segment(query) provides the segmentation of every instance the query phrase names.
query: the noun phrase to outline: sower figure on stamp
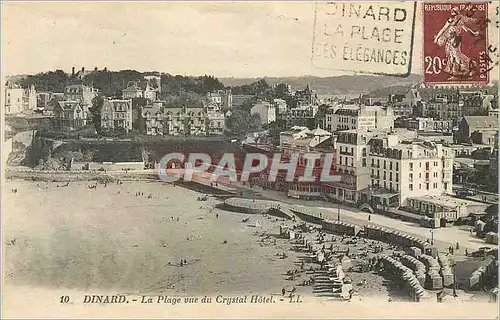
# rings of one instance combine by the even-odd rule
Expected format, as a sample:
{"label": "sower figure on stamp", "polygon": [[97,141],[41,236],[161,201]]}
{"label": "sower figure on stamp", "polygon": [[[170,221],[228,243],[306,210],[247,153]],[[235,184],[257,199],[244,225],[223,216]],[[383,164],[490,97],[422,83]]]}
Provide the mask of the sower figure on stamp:
{"label": "sower figure on stamp", "polygon": [[440,46],[444,46],[446,55],[446,63],[444,71],[452,76],[448,79],[450,80],[455,79],[455,77],[471,76],[474,68],[475,61],[472,60],[462,52],[462,35],[464,32],[473,36],[478,36],[480,33],[471,29],[466,25],[477,21],[477,19],[465,16],[458,12],[458,8],[454,7],[451,12],[450,16],[442,28],[434,38],[434,43]]}

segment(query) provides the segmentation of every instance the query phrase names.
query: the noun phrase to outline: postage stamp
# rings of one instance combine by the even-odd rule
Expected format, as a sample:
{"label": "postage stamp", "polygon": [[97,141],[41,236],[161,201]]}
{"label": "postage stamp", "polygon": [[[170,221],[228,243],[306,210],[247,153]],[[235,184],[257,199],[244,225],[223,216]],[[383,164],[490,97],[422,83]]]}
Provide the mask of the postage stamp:
{"label": "postage stamp", "polygon": [[319,2],[316,4],[312,56],[312,63],[315,68],[343,71],[347,71],[398,76],[407,76],[411,71],[411,66],[415,25],[416,3],[408,2],[379,3],[369,2]]}
{"label": "postage stamp", "polygon": [[428,3],[423,6],[423,44],[424,82],[429,83],[487,83],[489,79],[488,42],[488,21],[487,17],[488,7],[488,2],[464,3]]}

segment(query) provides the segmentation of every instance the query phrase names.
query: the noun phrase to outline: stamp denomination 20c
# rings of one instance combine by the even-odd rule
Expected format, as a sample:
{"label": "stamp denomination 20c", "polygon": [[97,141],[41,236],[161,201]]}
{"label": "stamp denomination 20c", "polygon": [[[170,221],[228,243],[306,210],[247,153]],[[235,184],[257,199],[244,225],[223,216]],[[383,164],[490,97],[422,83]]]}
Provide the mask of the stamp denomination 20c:
{"label": "stamp denomination 20c", "polygon": [[424,65],[424,82],[429,83],[487,83],[489,79],[488,46],[488,22],[487,18],[488,8],[488,2],[465,2],[463,3],[427,3],[423,5],[424,39],[423,61]]}

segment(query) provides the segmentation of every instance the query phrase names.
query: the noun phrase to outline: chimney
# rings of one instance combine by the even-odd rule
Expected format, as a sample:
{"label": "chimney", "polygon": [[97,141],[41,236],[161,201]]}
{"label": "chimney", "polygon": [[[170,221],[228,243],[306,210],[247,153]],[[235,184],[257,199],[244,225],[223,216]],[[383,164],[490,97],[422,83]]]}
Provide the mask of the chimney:
{"label": "chimney", "polygon": [[73,65],[72,70],[72,76],[76,75],[75,74],[75,68]]}

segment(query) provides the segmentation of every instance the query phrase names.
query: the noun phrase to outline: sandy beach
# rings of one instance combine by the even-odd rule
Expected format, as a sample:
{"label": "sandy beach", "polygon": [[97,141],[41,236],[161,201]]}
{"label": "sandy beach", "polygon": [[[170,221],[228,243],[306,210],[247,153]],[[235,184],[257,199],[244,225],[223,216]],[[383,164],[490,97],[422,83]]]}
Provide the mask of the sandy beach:
{"label": "sandy beach", "polygon": [[[217,292],[245,293],[260,292],[279,292],[283,286],[288,285],[281,274],[287,268],[294,257],[291,253],[288,261],[274,258],[279,249],[257,245],[258,237],[252,235],[256,230],[254,216],[246,223],[241,222],[245,215],[216,209],[210,210],[217,201],[211,198],[203,202],[196,200],[200,193],[164,184],[140,182],[118,184],[98,185],[96,190],[86,187],[91,183],[72,183],[67,187],[57,187],[58,183],[40,183],[10,182],[5,185],[8,190],[15,188],[19,190],[17,194],[9,193],[5,195],[4,229],[5,239],[16,239],[16,245],[6,247],[6,284],[67,287],[85,289],[105,289],[138,293],[170,291],[181,294],[205,294]],[[259,231],[279,232],[279,224],[266,219]],[[186,265],[180,266],[181,259],[186,261]],[[143,196],[136,196],[135,192],[141,192]]]}
{"label": "sandy beach", "polygon": [[[220,201],[212,196],[206,201],[197,201],[201,193],[177,186],[156,182],[133,182],[98,184],[95,190],[88,188],[96,182],[72,182],[67,186],[60,182],[38,182],[10,181],[5,184],[6,190],[18,189],[17,193],[4,192],[3,230],[5,242],[16,242],[5,246],[5,284],[10,288],[26,287],[51,290],[73,290],[92,293],[103,292],[136,295],[152,295],[163,294],[185,296],[196,296],[226,294],[230,296],[260,294],[281,296],[282,288],[296,288],[296,294],[320,300],[332,300],[332,295],[315,292],[314,286],[300,284],[311,275],[304,271],[294,279],[286,275],[286,271],[300,269],[303,260],[305,269],[319,266],[304,257],[308,254],[301,250],[294,250],[294,241],[278,237],[281,224],[293,225],[293,221],[287,221],[271,216],[245,214],[222,210],[215,207]],[[356,292],[355,300],[368,299],[382,302],[410,300],[404,288],[389,273],[365,272],[347,272]],[[333,244],[340,251],[350,248],[352,253],[367,245],[364,240],[356,245],[340,244],[340,236],[328,235],[325,242],[327,247]],[[390,251],[388,244],[376,243],[386,252]],[[314,231],[307,236],[316,237]],[[261,227],[254,225],[259,220]],[[279,258],[285,252],[286,258]]]}
{"label": "sandy beach", "polygon": [[[165,293],[182,295],[229,294],[280,294],[283,287],[288,289],[300,282],[287,280],[284,272],[296,268],[303,253],[291,251],[291,241],[273,237],[279,234],[281,219],[236,213],[213,208],[219,201],[213,198],[197,202],[198,192],[162,183],[141,182],[99,184],[96,189],[89,189],[90,182],[73,183],[63,188],[63,183],[29,182],[13,181],[6,184],[7,190],[18,188],[17,194],[5,192],[4,237],[8,240],[15,239],[16,245],[5,246],[6,285],[17,286],[26,285],[51,289],[101,290],[134,294],[154,294]],[[389,293],[381,276],[370,273],[352,273],[353,282],[367,281],[367,286],[357,289],[360,295],[367,296],[377,295],[386,299]],[[312,287],[297,287],[297,294],[312,295]],[[276,256],[284,252],[288,255],[285,260]],[[260,228],[254,227],[257,220],[263,224]],[[268,234],[271,242],[262,240]],[[186,264],[180,265],[180,260],[186,260]]]}

